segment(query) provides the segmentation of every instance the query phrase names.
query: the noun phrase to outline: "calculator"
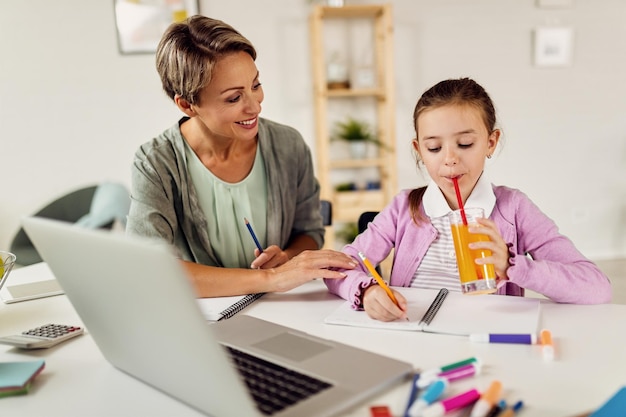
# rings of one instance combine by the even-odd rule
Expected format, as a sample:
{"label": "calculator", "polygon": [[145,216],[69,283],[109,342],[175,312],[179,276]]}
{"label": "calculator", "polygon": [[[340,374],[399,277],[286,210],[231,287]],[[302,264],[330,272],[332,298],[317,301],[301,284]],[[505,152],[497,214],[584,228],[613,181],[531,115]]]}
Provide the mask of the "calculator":
{"label": "calculator", "polygon": [[71,325],[55,324],[47,324],[23,332],[19,335],[15,335],[0,337],[0,343],[15,346],[24,349],[35,349],[48,348],[54,346],[77,336],[83,334],[83,328]]}

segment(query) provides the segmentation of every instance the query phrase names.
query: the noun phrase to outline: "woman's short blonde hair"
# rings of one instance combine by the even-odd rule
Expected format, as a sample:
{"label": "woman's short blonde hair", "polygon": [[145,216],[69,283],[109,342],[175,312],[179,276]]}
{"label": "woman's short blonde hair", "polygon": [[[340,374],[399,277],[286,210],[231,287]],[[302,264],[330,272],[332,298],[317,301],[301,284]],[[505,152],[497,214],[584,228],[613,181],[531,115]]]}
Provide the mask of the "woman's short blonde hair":
{"label": "woman's short blonde hair", "polygon": [[218,61],[226,55],[242,51],[248,53],[255,61],[256,57],[256,51],[251,42],[232,27],[222,21],[199,15],[195,15],[181,22],[171,24],[165,32],[159,43],[156,54],[156,66],[165,92],[172,100],[177,95],[191,104],[197,104],[200,92],[211,80],[213,68]]}

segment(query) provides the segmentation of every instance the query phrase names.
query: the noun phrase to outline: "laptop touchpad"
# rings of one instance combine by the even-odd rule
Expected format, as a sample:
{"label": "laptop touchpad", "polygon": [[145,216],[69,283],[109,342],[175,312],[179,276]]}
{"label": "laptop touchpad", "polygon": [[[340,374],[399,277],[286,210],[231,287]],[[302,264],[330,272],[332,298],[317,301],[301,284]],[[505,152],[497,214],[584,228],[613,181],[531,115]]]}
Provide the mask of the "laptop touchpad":
{"label": "laptop touchpad", "polygon": [[332,348],[332,346],[328,345],[303,337],[291,333],[285,332],[252,345],[255,347],[272,354],[281,356],[290,360],[298,362],[305,360],[322,353]]}

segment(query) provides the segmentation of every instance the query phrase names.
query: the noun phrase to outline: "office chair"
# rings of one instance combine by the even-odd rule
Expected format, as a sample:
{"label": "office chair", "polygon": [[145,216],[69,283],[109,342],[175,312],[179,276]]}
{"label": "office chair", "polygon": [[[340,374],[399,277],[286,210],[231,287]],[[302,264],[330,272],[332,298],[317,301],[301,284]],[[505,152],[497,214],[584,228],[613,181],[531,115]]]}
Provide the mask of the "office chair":
{"label": "office chair", "polygon": [[359,234],[366,230],[369,224],[379,212],[377,211],[367,211],[360,214],[358,221],[358,230]]}
{"label": "office chair", "polygon": [[[369,224],[375,217],[379,212],[377,211],[364,211],[359,217],[357,224],[359,234],[366,230]],[[376,265],[375,268],[379,275],[382,275],[381,269],[380,265]]]}
{"label": "office chair", "polygon": [[323,225],[326,226],[330,226],[332,223],[332,203],[328,200],[321,200],[320,202],[321,210],[323,221]]}
{"label": "office chair", "polygon": [[[57,198],[32,215],[34,216],[70,222],[86,228],[97,228],[112,229],[117,220],[125,227],[127,215],[130,207],[130,196],[125,186],[120,184],[109,182],[104,182],[98,185],[91,185],[68,193]],[[24,230],[20,228],[11,242],[10,251],[16,255],[16,264],[25,266],[40,262],[42,259]]]}

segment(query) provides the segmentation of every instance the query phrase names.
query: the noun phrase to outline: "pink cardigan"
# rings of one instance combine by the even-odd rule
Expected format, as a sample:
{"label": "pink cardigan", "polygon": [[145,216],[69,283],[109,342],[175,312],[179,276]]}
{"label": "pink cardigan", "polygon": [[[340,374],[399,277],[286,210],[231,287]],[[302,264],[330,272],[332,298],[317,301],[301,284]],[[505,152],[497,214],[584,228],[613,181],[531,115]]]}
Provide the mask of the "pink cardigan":
{"label": "pink cardigan", "polygon": [[[523,296],[525,287],[560,303],[589,304],[610,303],[612,294],[609,279],[595,264],[582,255],[568,238],[560,234],[556,225],[521,191],[502,186],[493,186],[496,199],[496,204],[490,217],[497,225],[503,238],[510,246],[510,266],[507,273],[509,280],[497,293],[502,294]],[[359,260],[358,251],[365,253],[374,265],[384,260],[395,247],[390,278],[390,285],[407,287],[431,243],[436,239],[437,230],[427,221],[418,226],[411,220],[408,204],[409,190],[403,190],[394,199],[352,243],[344,247],[342,251]],[[347,276],[344,280],[324,280],[329,291],[347,300],[351,300],[354,308],[360,308],[361,291],[373,282],[362,264],[354,270],[346,270]]]}

